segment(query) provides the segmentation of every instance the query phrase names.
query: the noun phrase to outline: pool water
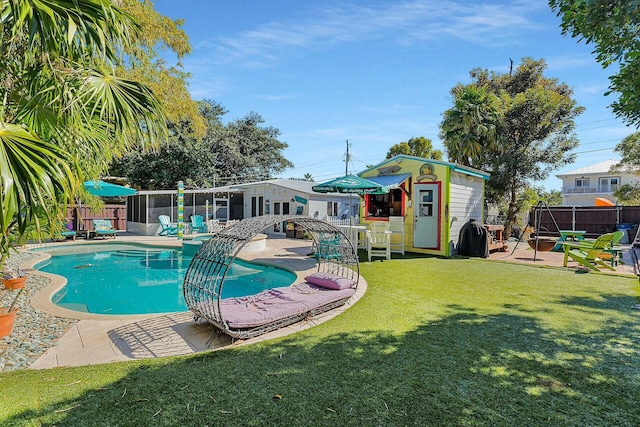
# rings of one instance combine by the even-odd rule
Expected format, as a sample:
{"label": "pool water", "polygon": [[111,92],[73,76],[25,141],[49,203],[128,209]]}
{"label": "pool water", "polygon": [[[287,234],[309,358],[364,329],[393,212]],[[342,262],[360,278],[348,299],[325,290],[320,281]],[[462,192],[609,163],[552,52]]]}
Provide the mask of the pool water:
{"label": "pool water", "polygon": [[[105,244],[101,245],[73,245],[43,249],[53,257],[34,266],[38,270],[63,276],[68,280],[67,285],[53,295],[52,302],[61,307],[77,311],[99,314],[144,314],[188,311],[183,296],[182,285],[191,257],[183,256],[179,249]],[[225,280],[222,297],[226,298],[256,294],[264,290],[289,285],[296,280],[295,273],[273,266],[252,263],[236,259],[232,264]]]}

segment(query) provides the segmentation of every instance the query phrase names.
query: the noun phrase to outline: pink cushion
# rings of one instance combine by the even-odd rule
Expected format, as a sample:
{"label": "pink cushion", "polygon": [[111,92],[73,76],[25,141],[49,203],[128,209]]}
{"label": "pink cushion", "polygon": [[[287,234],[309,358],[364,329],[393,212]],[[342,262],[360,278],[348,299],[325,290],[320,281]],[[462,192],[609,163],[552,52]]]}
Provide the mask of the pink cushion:
{"label": "pink cushion", "polygon": [[346,289],[353,287],[355,283],[353,280],[346,278],[330,273],[326,273],[318,272],[319,273],[314,273],[306,277],[305,281],[314,285],[322,287],[329,289],[337,290]]}
{"label": "pink cushion", "polygon": [[267,290],[252,296],[222,299],[220,306],[222,317],[231,328],[247,328],[260,326],[290,317],[307,313],[312,310],[334,302],[347,299],[355,293],[355,289],[332,290],[307,283],[300,284]]}

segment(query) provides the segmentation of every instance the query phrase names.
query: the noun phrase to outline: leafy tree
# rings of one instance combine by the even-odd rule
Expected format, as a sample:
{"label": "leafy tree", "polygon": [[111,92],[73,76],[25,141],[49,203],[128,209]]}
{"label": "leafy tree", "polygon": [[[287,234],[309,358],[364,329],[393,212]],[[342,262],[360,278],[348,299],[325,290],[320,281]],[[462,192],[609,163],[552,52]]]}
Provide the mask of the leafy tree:
{"label": "leafy tree", "polygon": [[464,86],[459,84],[451,91],[454,98],[454,106],[445,112],[441,126],[440,138],[445,141],[449,160],[467,166],[483,167],[485,162],[483,154],[485,150],[494,148],[497,144],[499,136],[497,129],[501,119],[499,107],[499,98],[490,94],[487,89],[473,84]]}
{"label": "leafy tree", "polygon": [[0,49],[3,65],[0,69],[0,97],[3,103],[0,113],[0,185],[3,190],[0,196],[0,250],[4,259],[15,237],[21,238],[29,226],[40,227],[39,213],[51,222],[65,211],[65,202],[77,192],[82,178],[78,165],[91,169],[89,164],[105,159],[105,154],[117,148],[123,149],[133,140],[143,140],[152,143],[165,133],[166,129],[161,107],[149,89],[136,81],[120,78],[114,71],[124,52],[137,42],[140,28],[131,17],[106,0],[76,0],[72,2],[62,0],[34,1],[7,0],[2,2],[2,39]]}
{"label": "leafy tree", "polygon": [[[530,181],[544,180],[551,171],[573,162],[575,155],[569,154],[578,144],[574,131],[575,124],[574,119],[584,110],[572,99],[572,90],[566,85],[543,75],[546,65],[545,61],[525,58],[516,70],[506,74],[501,74],[480,69],[472,69],[471,76],[473,81],[466,90],[459,84],[452,92],[454,96],[454,108],[445,112],[441,128],[448,154],[454,161],[467,158],[468,164],[492,173],[487,185],[487,202],[499,204],[502,199],[508,200],[507,225],[516,223],[516,217],[522,208],[519,202],[519,190],[528,186]],[[463,145],[465,129],[470,132],[476,132],[476,137],[468,138]],[[470,149],[461,149],[465,144],[476,148]],[[507,226],[505,232],[510,233],[511,226]]]}
{"label": "leafy tree", "polygon": [[617,66],[618,71],[610,77],[610,91],[605,94],[618,93],[620,98],[610,105],[617,116],[622,117],[630,123],[640,127],[640,41],[638,30],[640,23],[640,8],[637,1],[621,0],[550,0],[548,5],[562,17],[562,33],[595,45],[596,60],[605,68],[612,65]]}
{"label": "leafy tree", "polygon": [[[631,174],[640,175],[640,132],[636,132],[624,138],[616,147],[615,151],[621,154],[622,158],[618,165],[614,166],[614,171],[618,171],[623,170]],[[619,202],[629,205],[640,205],[640,183],[636,182],[632,182],[618,186],[613,194]]]}
{"label": "leafy tree", "polygon": [[223,107],[211,101],[203,101],[200,105],[201,113],[207,124],[207,130],[204,138],[198,139],[189,130],[190,122],[169,123],[169,139],[161,145],[159,151],[142,153],[133,152],[114,162],[110,169],[112,174],[124,176],[133,184],[141,188],[152,189],[165,189],[174,188],[179,180],[183,180],[188,187],[223,185],[232,182],[245,181],[249,179],[267,179],[293,165],[280,154],[288,146],[278,140],[279,130],[272,127],[260,127],[264,121],[260,115],[253,113],[224,125],[221,119],[227,112]]}
{"label": "leafy tree", "polygon": [[391,147],[386,155],[386,159],[389,159],[397,155],[407,155],[438,160],[442,160],[443,155],[442,151],[433,149],[432,141],[422,136],[417,138],[412,138],[407,141],[404,141]]}
{"label": "leafy tree", "polygon": [[615,170],[624,170],[632,174],[640,175],[640,132],[636,132],[622,139],[620,143],[615,146],[615,151],[621,154],[621,161],[616,165]]}
{"label": "leafy tree", "polygon": [[194,101],[189,93],[187,84],[190,74],[183,71],[180,63],[173,65],[167,64],[166,55],[160,56],[158,50],[164,51],[169,50],[176,54],[178,61],[191,52],[191,48],[187,35],[182,29],[185,20],[173,20],[158,13],[149,0],[120,0],[121,7],[132,16],[141,29],[137,42],[125,51],[130,62],[121,64],[117,73],[125,78],[143,83],[157,96],[164,110],[168,121],[175,123],[184,122],[190,125],[184,132],[192,133],[197,137],[202,137],[206,130],[206,122],[200,113],[198,102]]}

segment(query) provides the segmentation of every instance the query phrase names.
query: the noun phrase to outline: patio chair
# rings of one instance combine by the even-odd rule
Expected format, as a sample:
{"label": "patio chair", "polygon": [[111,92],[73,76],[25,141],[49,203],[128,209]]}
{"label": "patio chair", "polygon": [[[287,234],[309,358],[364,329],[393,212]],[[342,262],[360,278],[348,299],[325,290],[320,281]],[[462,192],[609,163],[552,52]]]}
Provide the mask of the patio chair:
{"label": "patio chair", "polygon": [[593,242],[562,242],[564,249],[564,257],[563,266],[566,267],[569,258],[590,269],[598,272],[602,266],[610,270],[615,271],[614,267],[604,262],[600,255],[603,251],[610,247],[614,237],[613,233],[608,233],[600,236]]}
{"label": "patio chair", "polygon": [[399,236],[395,239],[392,238],[391,245],[391,252],[395,252],[400,253],[403,255],[405,254],[404,242],[405,238],[404,229],[404,216],[389,216],[389,227],[392,237],[394,235]]}
{"label": "patio chair", "polygon": [[367,232],[367,246],[368,260],[371,261],[372,257],[383,257],[390,261],[391,257],[391,234],[390,227],[388,222],[374,222],[369,225],[370,229]]}
{"label": "patio chair", "polygon": [[93,219],[94,231],[96,237],[101,237],[112,236],[114,239],[116,236],[116,230],[112,228],[111,221],[106,219]]}
{"label": "patio chair", "polygon": [[206,223],[204,221],[204,217],[201,215],[193,215],[191,218],[191,232],[194,233],[194,232],[207,233],[208,231],[208,227]]}
{"label": "patio chair", "polygon": [[321,260],[341,259],[340,243],[341,243],[340,237],[335,235],[331,233],[321,233],[319,239],[317,243],[317,250],[315,251],[315,255],[316,259]]}
{"label": "patio chair", "polygon": [[620,247],[616,247],[626,232],[622,231],[617,231],[612,233],[613,234],[613,238],[610,245],[607,246],[599,255],[600,258],[606,261],[609,261],[612,267],[616,266],[620,262],[620,258],[622,250]]}
{"label": "patio chair", "polygon": [[156,234],[163,236],[173,236],[178,234],[178,227],[172,224],[168,215],[158,215],[158,219],[160,223],[160,231]]}

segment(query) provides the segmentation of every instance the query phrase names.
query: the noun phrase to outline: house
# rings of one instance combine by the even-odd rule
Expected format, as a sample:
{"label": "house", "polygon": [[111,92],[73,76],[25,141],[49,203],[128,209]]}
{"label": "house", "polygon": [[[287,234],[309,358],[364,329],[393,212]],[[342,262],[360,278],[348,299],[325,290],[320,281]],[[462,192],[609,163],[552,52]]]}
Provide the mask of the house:
{"label": "house", "polygon": [[623,171],[614,173],[610,172],[612,166],[618,164],[618,160],[609,160],[555,175],[563,181],[562,192],[562,206],[595,206],[597,198],[607,200],[615,205],[618,201],[612,194],[619,185],[629,183],[638,179],[635,175],[630,174]]}
{"label": "house", "polygon": [[[198,215],[223,222],[268,214],[280,215],[297,214],[323,219],[330,217],[348,218],[350,214],[357,217],[360,201],[358,197],[345,194],[322,194],[313,192],[311,187],[317,183],[302,180],[275,179],[271,180],[232,185],[207,189],[184,190],[184,199],[183,218],[186,223],[191,215]],[[159,228],[158,215],[168,215],[171,222],[178,222],[178,189],[170,190],[139,191],[136,195],[127,197],[127,231],[138,234],[151,235],[155,234]],[[268,233],[285,234],[284,226],[277,225]]]}
{"label": "house", "polygon": [[361,213],[361,222],[389,221],[389,217],[398,216],[404,218],[404,247],[406,251],[448,256],[455,255],[460,228],[470,219],[482,221],[484,212],[485,183],[489,178],[489,174],[479,170],[447,162],[404,155],[398,155],[358,174],[359,176],[386,186],[391,189],[388,194],[378,195],[365,195]]}

